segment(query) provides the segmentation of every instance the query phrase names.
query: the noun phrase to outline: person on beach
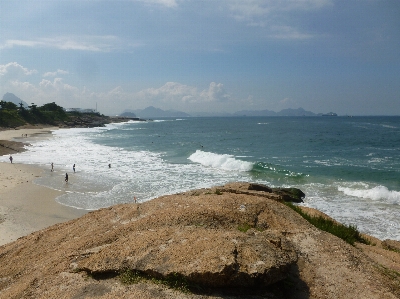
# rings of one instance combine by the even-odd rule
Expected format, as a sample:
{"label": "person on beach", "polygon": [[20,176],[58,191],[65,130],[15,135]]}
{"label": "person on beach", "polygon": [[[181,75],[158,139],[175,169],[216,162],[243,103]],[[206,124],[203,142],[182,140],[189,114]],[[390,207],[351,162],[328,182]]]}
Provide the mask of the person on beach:
{"label": "person on beach", "polygon": [[65,182],[68,183],[68,173],[66,173],[65,178]]}
{"label": "person on beach", "polygon": [[108,164],[108,167],[111,168],[111,164]]}
{"label": "person on beach", "polygon": [[13,162],[13,157],[10,155],[9,159],[12,164]]}
{"label": "person on beach", "polygon": [[51,164],[51,171],[52,173],[54,169],[53,162]]}
{"label": "person on beach", "polygon": [[73,164],[73,170],[75,174],[75,164]]}

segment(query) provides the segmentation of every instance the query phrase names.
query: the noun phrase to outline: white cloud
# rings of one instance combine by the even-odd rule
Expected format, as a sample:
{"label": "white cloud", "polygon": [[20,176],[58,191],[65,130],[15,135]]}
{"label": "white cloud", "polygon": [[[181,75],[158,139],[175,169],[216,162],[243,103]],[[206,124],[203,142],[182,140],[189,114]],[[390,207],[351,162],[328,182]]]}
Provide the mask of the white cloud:
{"label": "white cloud", "polygon": [[160,5],[168,7],[177,7],[178,4],[177,4],[176,0],[135,0],[141,2],[142,2],[146,4],[156,5]]}
{"label": "white cloud", "polygon": [[58,69],[57,71],[53,72],[47,72],[43,74],[43,77],[56,77],[58,75],[69,74],[69,72],[64,70]]}
{"label": "white cloud", "polygon": [[291,24],[292,18],[288,17],[289,14],[298,13],[303,13],[309,11],[318,10],[328,6],[332,5],[332,0],[249,0],[245,1],[239,0],[231,0],[227,2],[233,17],[238,21],[246,23],[248,26],[261,27],[266,29],[266,35],[271,38],[284,39],[308,39],[313,37],[313,35],[302,30],[295,24]]}
{"label": "white cloud", "polygon": [[16,62],[11,62],[9,63],[4,65],[0,65],[0,76],[9,75],[7,76],[14,77],[19,77],[23,75],[27,76],[30,75],[37,73],[37,71],[35,70],[30,70],[22,66]]}
{"label": "white cloud", "polygon": [[159,88],[151,88],[143,90],[137,93],[137,98],[141,100],[149,100],[155,103],[159,102],[164,103],[185,103],[195,101],[197,93],[197,88],[185,85],[175,82],[168,82]]}
{"label": "white cloud", "polygon": [[32,83],[28,82],[23,82],[16,80],[14,80],[10,82],[11,86],[12,86],[23,92],[31,92],[36,93],[38,90]]}
{"label": "white cloud", "polygon": [[[54,72],[48,72],[43,75],[45,77],[36,83],[21,79],[19,75],[27,76],[38,72],[35,70],[30,70],[15,62],[4,65],[0,65],[1,83],[0,90],[7,92],[12,92],[25,101],[39,105],[54,102],[66,108],[76,107],[85,108],[94,108],[98,102],[99,110],[106,114],[117,114],[127,108],[139,109],[153,105],[162,109],[176,109],[189,112],[192,111],[214,111],[220,109],[224,109],[234,102],[230,95],[226,92],[222,83],[211,82],[205,89],[199,89],[195,86],[186,85],[178,82],[168,82],[157,88],[149,88],[138,91],[134,91],[126,92],[120,85],[107,91],[91,90],[85,87],[81,88],[69,84],[56,75],[69,73],[67,71],[59,69]],[[3,76],[12,73],[16,73],[10,77]]]}
{"label": "white cloud", "polygon": [[223,83],[219,83],[211,82],[208,89],[204,90],[200,93],[200,97],[203,101],[208,102],[224,102],[230,100],[230,97],[226,92],[223,87]]}
{"label": "white cloud", "polygon": [[289,26],[271,26],[270,28],[270,32],[269,36],[273,38],[280,39],[288,39],[292,40],[307,39],[315,37],[312,34],[299,32],[300,31],[296,28]]}
{"label": "white cloud", "polygon": [[279,13],[291,11],[308,11],[321,9],[323,7],[333,5],[332,0],[248,0],[244,1],[240,0],[229,0],[228,4],[235,17],[240,20],[246,20],[261,16],[266,16]]}
{"label": "white cloud", "polygon": [[94,52],[110,52],[114,50],[118,50],[123,48],[127,45],[132,48],[143,46],[143,43],[139,42],[127,43],[122,42],[118,37],[112,35],[100,36],[65,36],[50,38],[40,38],[32,40],[7,40],[4,45],[0,45],[0,49],[5,48],[12,48],[17,46],[35,48],[53,48],[61,50],[76,50]]}
{"label": "white cloud", "polygon": [[168,82],[159,88],[151,88],[141,91],[137,93],[137,97],[141,100],[145,100],[150,101],[154,104],[160,103],[171,104],[196,104],[208,102],[224,102],[230,99],[230,97],[223,88],[223,84],[219,83],[211,82],[208,88],[202,91],[198,91],[197,87],[190,86],[175,82]]}
{"label": "white cloud", "polygon": [[39,84],[35,85],[28,82],[16,81],[9,81],[5,88],[8,92],[12,92],[25,101],[39,105],[54,102],[63,107],[68,108],[74,107],[85,108],[94,108],[98,103],[98,108],[101,113],[108,114],[118,114],[125,109],[129,108],[134,109],[144,108],[150,106],[155,106],[162,109],[176,109],[188,112],[195,111],[208,111],[210,112],[228,108],[230,105],[226,106],[228,100],[234,102],[224,89],[223,84],[219,83],[211,82],[207,89],[199,91],[196,87],[182,84],[177,82],[169,82],[158,88],[150,88],[137,92],[125,92],[122,87],[118,86],[108,91],[100,92],[87,89],[86,87],[80,88],[65,83],[62,78],[54,78],[54,80],[42,79]]}
{"label": "white cloud", "polygon": [[42,90],[53,91],[58,91],[56,92],[65,91],[69,91],[67,92],[73,91],[78,92],[79,89],[68,84],[64,83],[62,78],[55,78],[52,82],[43,78],[39,85]]}

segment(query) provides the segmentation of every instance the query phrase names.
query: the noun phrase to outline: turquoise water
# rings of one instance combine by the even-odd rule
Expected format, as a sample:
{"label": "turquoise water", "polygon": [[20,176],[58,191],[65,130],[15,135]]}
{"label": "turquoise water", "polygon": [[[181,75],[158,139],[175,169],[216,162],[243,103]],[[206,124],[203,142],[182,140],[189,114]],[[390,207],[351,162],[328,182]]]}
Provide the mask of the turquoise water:
{"label": "turquoise water", "polygon": [[258,179],[270,180],[273,184],[284,181],[290,184],[311,181],[325,178],[348,181],[364,181],[383,185],[400,192],[400,118],[380,117],[361,118],[323,117],[299,117],[271,118],[201,118],[137,124],[124,129],[105,131],[97,143],[109,146],[117,146],[132,150],[147,150],[160,153],[165,160],[174,163],[188,163],[187,158],[197,150],[222,155],[232,155],[242,161],[247,161],[253,164],[251,176]]}
{"label": "turquoise water", "polygon": [[[68,192],[56,200],[63,204],[85,209],[94,209],[124,202],[131,202],[135,196],[143,202],[158,196],[235,181],[249,181],[262,183],[272,186],[293,186],[302,189],[306,194],[304,205],[317,208],[344,223],[357,225],[360,230],[381,238],[400,239],[400,117],[239,117],[235,118],[208,118],[162,119],[145,122],[132,122],[121,124],[112,124],[104,128],[58,130],[54,132],[55,137],[49,140],[34,142],[29,151],[18,155],[18,160],[47,167],[51,162],[55,163],[56,171],[38,180],[37,183]],[[70,183],[67,187],[60,179],[67,171],[70,175]],[[70,173],[74,162],[77,166],[77,173]]]}

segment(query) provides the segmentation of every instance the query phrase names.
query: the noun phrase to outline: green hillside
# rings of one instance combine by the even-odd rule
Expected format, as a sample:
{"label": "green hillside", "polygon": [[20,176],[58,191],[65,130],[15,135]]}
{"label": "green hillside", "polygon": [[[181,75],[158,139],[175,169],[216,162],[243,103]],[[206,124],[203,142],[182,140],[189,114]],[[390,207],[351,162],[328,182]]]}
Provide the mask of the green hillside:
{"label": "green hillside", "polygon": [[38,124],[50,125],[66,127],[87,127],[100,126],[111,122],[111,118],[94,112],[90,113],[70,112],[66,113],[64,109],[53,102],[38,107],[37,105],[33,104],[26,108],[22,103],[18,106],[12,102],[0,101],[0,127],[7,128],[13,128],[24,125],[29,124],[33,125]]}

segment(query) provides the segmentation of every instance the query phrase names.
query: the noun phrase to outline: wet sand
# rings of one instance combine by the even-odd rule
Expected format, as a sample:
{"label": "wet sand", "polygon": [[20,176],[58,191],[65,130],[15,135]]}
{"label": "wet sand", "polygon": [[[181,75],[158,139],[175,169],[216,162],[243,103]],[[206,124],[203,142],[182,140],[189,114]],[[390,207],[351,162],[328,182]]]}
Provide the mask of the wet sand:
{"label": "wet sand", "polygon": [[[9,154],[14,153],[6,148],[0,157],[0,246],[7,243],[14,241],[21,237],[50,226],[57,223],[63,222],[77,218],[89,212],[85,210],[80,210],[62,205],[56,202],[55,198],[64,192],[58,191],[34,184],[33,180],[41,176],[44,170],[36,166],[9,162]],[[27,134],[28,138],[40,134],[50,134],[50,130],[55,128],[36,128],[34,129],[25,129],[0,131],[0,140],[11,141],[15,138],[20,138],[23,142],[22,134]],[[13,162],[17,162],[15,158]]]}

